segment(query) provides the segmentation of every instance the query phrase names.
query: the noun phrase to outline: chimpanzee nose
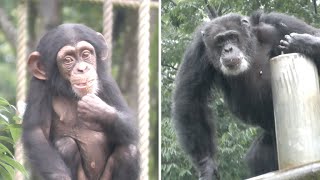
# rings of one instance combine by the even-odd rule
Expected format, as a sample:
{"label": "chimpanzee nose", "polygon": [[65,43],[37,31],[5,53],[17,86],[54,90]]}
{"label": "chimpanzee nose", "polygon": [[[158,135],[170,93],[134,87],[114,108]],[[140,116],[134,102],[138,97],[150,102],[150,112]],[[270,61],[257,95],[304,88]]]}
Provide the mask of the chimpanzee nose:
{"label": "chimpanzee nose", "polygon": [[88,69],[87,63],[83,62],[79,62],[78,66],[77,67],[77,72],[82,73],[86,72]]}

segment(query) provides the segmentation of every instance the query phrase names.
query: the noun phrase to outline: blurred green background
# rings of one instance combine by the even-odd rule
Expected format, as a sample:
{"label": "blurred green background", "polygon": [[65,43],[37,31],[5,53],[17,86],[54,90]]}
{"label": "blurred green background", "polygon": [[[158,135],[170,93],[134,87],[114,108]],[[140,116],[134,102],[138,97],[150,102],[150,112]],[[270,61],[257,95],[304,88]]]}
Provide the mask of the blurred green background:
{"label": "blurred green background", "polygon": [[[162,117],[161,122],[161,167],[162,179],[171,180],[184,179],[182,180],[196,179],[197,175],[190,162],[180,148],[176,139],[171,120],[171,97],[174,84],[175,75],[183,56],[184,50],[191,40],[193,31],[201,22],[210,20],[207,4],[220,15],[226,14],[231,12],[249,15],[255,10],[262,9],[266,12],[276,11],[293,15],[316,27],[320,26],[320,16],[316,13],[315,9],[320,2],[318,0],[315,7],[312,0],[224,0],[162,0],[161,15],[161,88],[161,113]],[[213,94],[215,100],[211,105],[218,120],[216,127],[218,132],[217,137],[218,147],[217,160],[219,167],[220,177],[224,180],[236,180],[248,177],[248,170],[243,160],[245,154],[254,138],[259,134],[259,129],[245,125],[232,116],[226,107],[221,96],[221,92],[215,91]]]}
{"label": "blurred green background", "polygon": [[[25,0],[29,10],[28,22],[28,53],[32,52],[35,48],[39,40],[45,32],[53,27],[62,23],[79,23],[87,25],[97,31],[102,32],[102,26],[103,4],[99,2],[80,0]],[[118,83],[131,108],[137,112],[137,84],[136,80],[137,74],[137,48],[138,8],[134,8],[122,7],[115,5],[114,10],[113,44],[112,71],[113,76]],[[16,105],[16,85],[17,81],[16,68],[16,54],[17,22],[18,4],[23,1],[17,0],[0,0],[0,83],[0,97],[7,99],[11,104]],[[158,34],[159,24],[158,22],[159,8],[151,8],[150,21],[151,25],[150,34],[150,102],[151,108],[150,125],[150,161],[149,165],[150,169],[150,179],[158,179],[158,83],[158,68],[159,62],[158,58],[159,40]],[[4,134],[10,137],[6,128],[1,122],[6,122],[0,117],[0,134]],[[8,104],[6,103],[0,107],[0,115],[3,115],[1,110]],[[0,168],[1,166],[1,156],[2,152],[0,146]],[[10,151],[14,151],[13,147],[8,144]],[[0,145],[3,143],[0,136]]]}

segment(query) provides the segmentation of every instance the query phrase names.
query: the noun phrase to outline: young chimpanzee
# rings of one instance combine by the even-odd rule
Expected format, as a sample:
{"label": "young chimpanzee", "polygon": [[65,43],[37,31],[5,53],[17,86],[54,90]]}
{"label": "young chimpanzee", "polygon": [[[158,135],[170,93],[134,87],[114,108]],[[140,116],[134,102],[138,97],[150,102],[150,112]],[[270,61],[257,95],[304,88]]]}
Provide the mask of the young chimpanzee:
{"label": "young chimpanzee", "polygon": [[48,180],[90,180],[107,179],[133,180],[138,179],[139,171],[139,153],[136,146],[138,137],[135,120],[123,98],[117,85],[110,75],[106,72],[107,50],[107,45],[102,35],[83,25],[75,24],[63,24],[48,32],[40,41],[36,51],[29,55],[28,66],[33,76],[31,80],[26,109],[23,122],[23,142],[32,170],[36,177]]}
{"label": "young chimpanzee", "polygon": [[[193,40],[187,49],[176,77],[173,99],[173,119],[178,137],[184,149],[191,159],[199,173],[199,179],[209,180],[218,178],[217,165],[213,158],[217,144],[214,139],[216,119],[212,115],[208,104],[212,101],[211,91],[218,89],[222,90],[230,111],[243,121],[247,123],[261,127],[264,131],[253,143],[246,157],[252,176],[258,175],[278,169],[274,126],[273,105],[270,78],[269,59],[280,54],[278,47],[280,40],[285,38],[281,43],[280,48],[289,49],[291,53],[298,48],[303,53],[301,46],[293,46],[298,43],[297,38],[303,36],[305,45],[309,39],[309,44],[319,44],[320,40],[309,35],[289,34],[293,32],[317,35],[318,30],[295,18],[284,14],[274,13],[266,14],[258,12],[249,17],[236,14],[230,14],[219,17],[198,27],[195,32]],[[304,52],[317,57],[320,53],[313,49],[313,45]]]}

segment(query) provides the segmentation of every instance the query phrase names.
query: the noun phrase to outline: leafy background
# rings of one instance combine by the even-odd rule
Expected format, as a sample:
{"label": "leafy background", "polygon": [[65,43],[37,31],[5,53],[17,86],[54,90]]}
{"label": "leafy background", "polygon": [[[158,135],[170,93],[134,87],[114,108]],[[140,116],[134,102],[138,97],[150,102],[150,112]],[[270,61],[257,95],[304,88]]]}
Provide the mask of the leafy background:
{"label": "leafy background", "polygon": [[[196,173],[189,161],[178,145],[171,121],[171,95],[174,84],[175,75],[187,44],[191,41],[193,31],[201,22],[210,20],[205,0],[162,0],[161,15],[161,94],[161,162],[162,179],[174,180],[179,179],[196,179]],[[15,116],[15,110],[10,104],[15,104],[16,70],[16,47],[9,41],[0,24],[0,95],[9,101],[0,99],[0,179],[9,179],[12,168],[17,168],[24,172],[22,168],[14,162],[9,162],[7,158],[13,159],[12,154],[15,148],[13,145],[19,135],[19,118]],[[219,92],[214,92],[215,100],[211,105],[218,120],[217,125],[218,129],[217,138],[219,145],[217,156],[221,177],[232,180],[243,179],[249,174],[243,160],[245,153],[253,139],[258,135],[259,129],[245,125],[234,118],[226,108]],[[130,58],[135,57],[136,37],[132,37],[135,33],[137,24],[136,18],[137,14],[135,10],[131,10],[121,7],[115,7],[115,27],[114,31],[113,74],[129,102],[131,107],[135,107],[135,86],[130,84],[135,76],[135,61]],[[209,0],[208,2],[220,15],[232,12],[240,13],[246,15],[259,8],[267,12],[276,11],[290,14],[300,18],[319,28],[320,16],[316,14],[311,0],[257,0],[253,1],[245,0],[231,0],[227,1],[217,0]],[[153,11],[151,43],[150,85],[151,91],[151,146],[150,179],[157,179],[158,175],[158,98],[158,44],[159,40],[158,33],[157,12]],[[102,31],[102,4],[75,0],[60,1],[61,22],[73,22],[84,23],[98,31]],[[34,45],[45,30],[43,26],[44,17],[39,16],[39,3],[46,0],[27,0],[32,10],[28,21],[30,36],[30,51],[34,49]],[[15,28],[17,27],[17,6],[20,0],[0,0],[0,10],[4,11]],[[17,131],[9,130],[15,128]]]}
{"label": "leafy background", "polygon": [[[192,34],[196,27],[203,22],[210,20],[206,0],[162,0],[161,17],[161,86],[161,113],[162,117],[161,122],[161,167],[162,179],[169,180],[183,179],[185,180],[197,178],[197,174],[188,159],[182,151],[176,139],[171,120],[171,97],[174,86],[175,75],[181,61],[185,49],[192,38]],[[215,100],[211,105],[218,120],[217,125],[217,132],[218,150],[216,158],[219,166],[219,171],[222,179],[231,180],[243,179],[248,177],[248,170],[243,160],[245,154],[254,138],[259,134],[260,129],[255,127],[251,127],[244,124],[231,115],[224,103],[220,92],[216,90],[213,94]],[[285,0],[257,0],[253,1],[245,0],[232,0],[228,1],[214,0],[209,0],[208,4],[218,12],[218,16],[232,12],[248,15],[258,9],[262,9],[266,12],[276,11],[293,15],[301,19],[314,26],[319,27],[320,17],[315,11],[312,0],[293,0],[289,1]],[[318,0],[317,5],[320,3]]]}
{"label": "leafy background", "polygon": [[[14,118],[15,114],[15,110],[11,109],[9,113],[4,111],[13,107],[10,104],[16,105],[16,86],[17,82],[16,67],[16,42],[11,40],[17,38],[17,22],[18,6],[20,2],[25,2],[29,8],[29,14],[27,22],[28,26],[28,52],[34,51],[38,41],[46,31],[59,24],[64,23],[82,23],[92,28],[97,31],[102,32],[102,24],[103,7],[101,2],[81,0],[28,0],[24,1],[20,0],[0,0],[0,86],[0,97],[5,98],[4,103],[0,99],[0,179],[8,180],[12,179],[13,168],[23,170],[14,160],[12,155],[14,151],[16,138],[20,137],[21,126],[19,121],[15,121],[19,118]],[[113,47],[112,66],[112,74],[119,86],[130,106],[136,113],[137,110],[137,84],[136,80],[137,74],[137,45],[138,9],[128,8],[115,5],[114,8]],[[159,31],[159,25],[158,16],[160,9],[152,8],[151,10],[150,63],[150,156],[149,171],[150,179],[158,179],[158,91],[159,39],[158,35]],[[8,29],[5,25],[9,25],[13,28],[8,32]],[[12,133],[12,127],[17,129],[17,133]],[[6,161],[9,157],[11,161]]]}

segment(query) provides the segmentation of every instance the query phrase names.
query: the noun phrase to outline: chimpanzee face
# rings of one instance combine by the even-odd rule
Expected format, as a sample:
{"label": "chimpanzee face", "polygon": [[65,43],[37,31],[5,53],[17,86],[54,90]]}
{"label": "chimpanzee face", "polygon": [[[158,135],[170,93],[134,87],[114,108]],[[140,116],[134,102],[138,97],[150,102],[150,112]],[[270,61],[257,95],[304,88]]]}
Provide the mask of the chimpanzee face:
{"label": "chimpanzee face", "polygon": [[60,74],[65,80],[69,81],[73,91],[79,98],[89,93],[94,93],[95,95],[98,91],[98,78],[96,68],[97,70],[97,66],[96,53],[94,47],[90,43],[86,41],[81,41],[73,45],[67,45],[63,47],[58,51],[57,56],[57,64]]}
{"label": "chimpanzee face", "polygon": [[83,25],[77,24],[63,24],[47,32],[40,41],[36,51],[31,53],[28,60],[28,68],[35,78],[46,83],[49,90],[52,95],[79,99],[89,93],[98,94],[100,78],[104,78],[107,74],[106,69],[107,51],[108,53],[107,45],[103,35]]}
{"label": "chimpanzee face", "polygon": [[207,52],[211,62],[215,68],[220,71],[224,74],[230,76],[241,74],[249,69],[251,61],[249,57],[251,57],[253,52],[254,47],[253,45],[254,39],[251,35],[250,30],[250,26],[249,22],[246,17],[238,16],[227,16],[218,18],[209,23],[204,28],[202,32],[203,40],[205,44]]}

